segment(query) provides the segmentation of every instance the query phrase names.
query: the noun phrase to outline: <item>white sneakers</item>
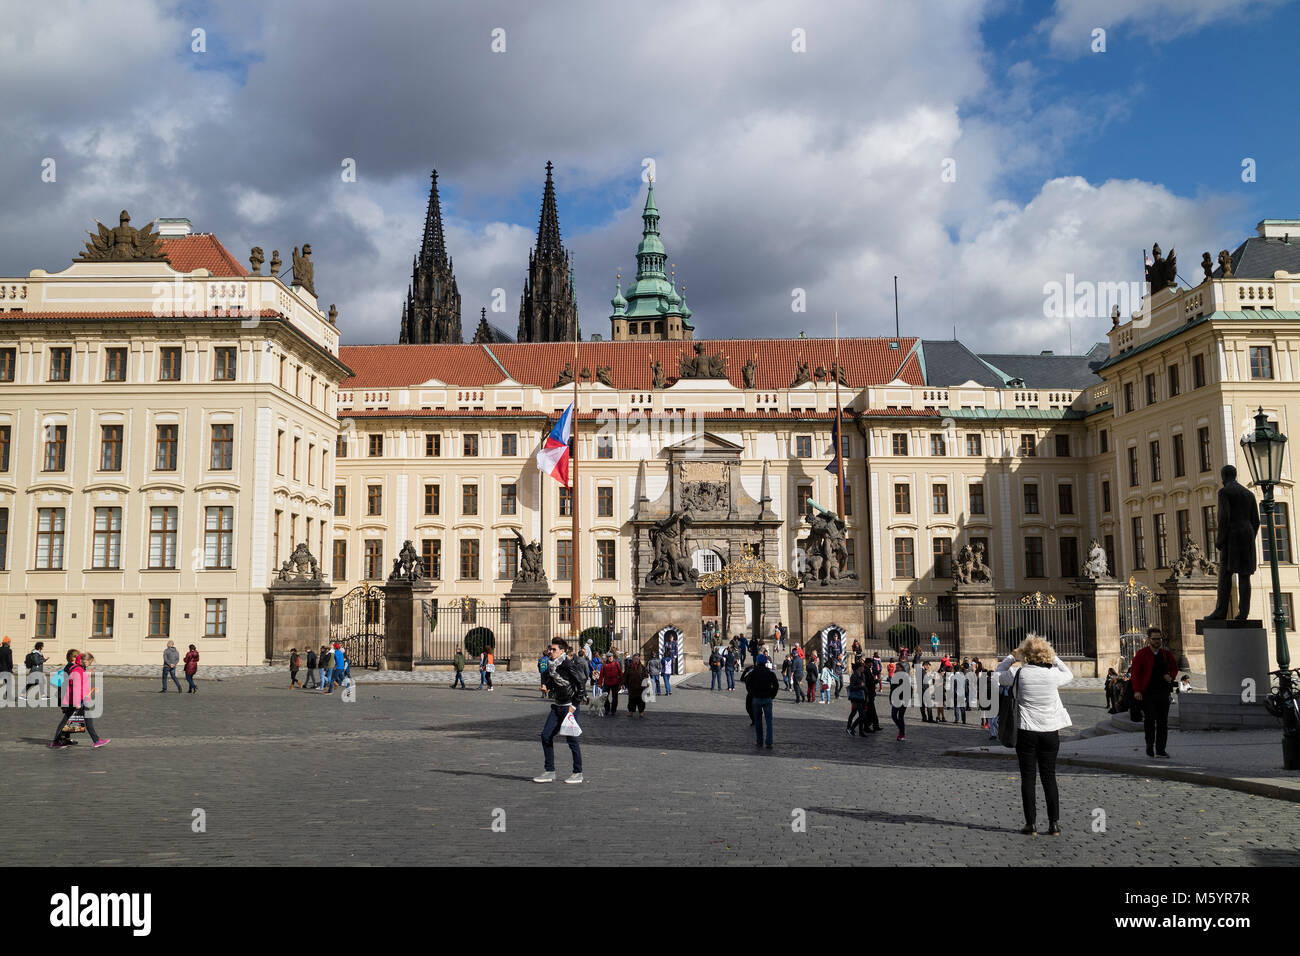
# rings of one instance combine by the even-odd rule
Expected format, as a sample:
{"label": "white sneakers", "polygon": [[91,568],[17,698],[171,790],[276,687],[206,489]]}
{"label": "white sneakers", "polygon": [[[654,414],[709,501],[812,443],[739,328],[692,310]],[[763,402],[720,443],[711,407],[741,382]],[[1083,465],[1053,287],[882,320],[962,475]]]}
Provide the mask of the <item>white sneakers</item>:
{"label": "white sneakers", "polygon": [[[533,781],[539,783],[547,783],[556,781],[556,773],[553,771],[545,771],[540,775],[533,778]],[[569,784],[580,784],[584,782],[583,774],[579,773],[573,773],[562,782]]]}

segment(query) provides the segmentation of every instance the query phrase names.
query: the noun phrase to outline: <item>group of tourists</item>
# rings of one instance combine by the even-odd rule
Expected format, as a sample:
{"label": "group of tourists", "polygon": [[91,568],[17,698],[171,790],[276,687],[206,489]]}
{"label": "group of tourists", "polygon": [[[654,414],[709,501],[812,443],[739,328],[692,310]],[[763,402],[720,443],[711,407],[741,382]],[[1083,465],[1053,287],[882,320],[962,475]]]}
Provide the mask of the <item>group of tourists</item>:
{"label": "group of tourists", "polygon": [[[170,677],[179,694],[182,690],[176,675],[176,667],[183,662],[174,641],[169,640],[163,653],[162,684],[161,692],[165,693],[169,690],[167,682]],[[187,652],[183,659],[184,666],[183,672],[187,679],[189,693],[197,693],[197,687],[194,678],[198,668],[199,654],[195,644],[190,644]]]}
{"label": "group of tourists", "polygon": [[331,646],[323,644],[318,651],[308,648],[305,663],[308,678],[305,683],[299,681],[298,675],[304,664],[303,657],[297,649],[292,647],[289,652],[289,664],[291,680],[290,690],[296,687],[303,689],[318,689],[325,693],[332,693],[335,685],[346,686],[344,682],[351,679],[350,664],[345,651],[340,643],[336,642]]}
{"label": "group of tourists", "polygon": [[[493,646],[484,646],[478,656],[478,664],[480,676],[479,690],[493,691],[492,677],[496,669]],[[463,676],[466,669],[467,659],[464,648],[458,648],[453,659],[454,677],[450,688],[454,689],[458,686],[462,689],[467,689]]]}

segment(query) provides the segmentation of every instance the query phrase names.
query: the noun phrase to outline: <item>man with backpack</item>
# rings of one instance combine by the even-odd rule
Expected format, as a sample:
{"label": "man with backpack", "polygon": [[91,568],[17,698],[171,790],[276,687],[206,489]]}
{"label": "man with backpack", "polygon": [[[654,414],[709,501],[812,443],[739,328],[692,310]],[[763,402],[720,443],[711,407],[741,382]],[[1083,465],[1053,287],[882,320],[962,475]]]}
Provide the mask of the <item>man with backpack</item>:
{"label": "man with backpack", "polygon": [[[548,668],[542,675],[542,683],[554,696],[541,737],[544,756],[544,772],[532,780],[539,783],[550,783],[556,779],[553,741],[567,717],[574,715],[586,696],[584,690],[587,679],[586,669],[582,663],[568,656],[569,645],[561,638],[555,638],[548,647]],[[573,773],[563,781],[567,784],[579,784],[583,782],[582,757],[577,735],[564,735],[572,753]]]}
{"label": "man with backpack", "polygon": [[46,659],[43,654],[44,642],[36,642],[33,650],[26,655],[25,662],[27,673],[25,691],[30,694],[34,685],[36,688],[35,699],[40,700],[41,684],[44,678],[43,668]]}
{"label": "man with backpack", "polygon": [[722,690],[722,657],[715,645],[711,652],[708,662],[711,678],[710,690]]}
{"label": "man with backpack", "polygon": [[307,682],[302,685],[302,689],[316,689],[319,685],[316,679],[316,671],[318,664],[318,659],[315,650],[309,648],[307,653],[306,664],[308,676]]}
{"label": "man with backpack", "polygon": [[773,718],[772,705],[778,691],[778,680],[774,671],[764,663],[756,665],[749,671],[746,683],[748,693],[752,701],[752,713],[756,736],[756,746],[764,746],[764,721],[766,729],[766,748],[771,749],[773,744]]}

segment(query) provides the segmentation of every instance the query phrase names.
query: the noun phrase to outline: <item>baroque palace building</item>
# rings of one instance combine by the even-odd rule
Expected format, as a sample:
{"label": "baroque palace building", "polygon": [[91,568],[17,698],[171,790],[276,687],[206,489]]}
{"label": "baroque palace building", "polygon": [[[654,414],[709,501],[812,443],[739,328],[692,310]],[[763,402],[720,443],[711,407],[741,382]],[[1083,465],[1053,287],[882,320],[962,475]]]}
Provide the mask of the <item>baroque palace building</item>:
{"label": "baroque palace building", "polygon": [[[519,562],[518,539],[538,540],[557,608],[567,604],[574,552],[569,492],[536,469],[533,455],[578,386],[579,593],[633,605],[649,570],[641,534],[698,459],[735,479],[710,500],[690,499],[696,521],[684,536],[695,568],[708,573],[740,560],[741,533],[753,533],[766,561],[797,572],[809,501],[834,509],[835,342],[821,339],[707,340],[620,340],[560,342],[340,346],[336,322],[317,306],[308,248],[294,254],[294,283],[261,273],[260,249],[245,270],[212,235],[194,234],[184,221],[163,221],[161,239],[106,227],[71,268],[0,281],[0,618],[18,646],[44,638],[48,656],[89,645],[103,663],[156,662],[166,638],[199,645],[209,663],[255,663],[267,657],[264,598],[280,563],[305,541],[338,597],[361,584],[381,584],[407,538],[422,556],[437,602],[473,597],[498,605],[510,589]],[[1159,287],[1140,314],[1113,322],[1108,341],[1081,356],[976,353],[958,341],[851,337],[838,342],[848,568],[871,607],[921,599],[942,610],[951,598],[953,557],[963,545],[981,543],[1000,597],[1068,593],[1094,537],[1105,549],[1116,577],[1160,588],[1185,536],[1211,551],[1218,468],[1239,459],[1237,441],[1247,418],[1260,404],[1286,433],[1300,392],[1300,223],[1267,221],[1193,288]],[[768,634],[780,620],[801,640],[797,595],[776,587],[698,592],[700,617],[732,633]],[[652,192],[647,198],[636,289],[687,316],[663,268]],[[1290,525],[1294,464],[1287,453],[1278,548],[1288,605],[1299,586]]]}

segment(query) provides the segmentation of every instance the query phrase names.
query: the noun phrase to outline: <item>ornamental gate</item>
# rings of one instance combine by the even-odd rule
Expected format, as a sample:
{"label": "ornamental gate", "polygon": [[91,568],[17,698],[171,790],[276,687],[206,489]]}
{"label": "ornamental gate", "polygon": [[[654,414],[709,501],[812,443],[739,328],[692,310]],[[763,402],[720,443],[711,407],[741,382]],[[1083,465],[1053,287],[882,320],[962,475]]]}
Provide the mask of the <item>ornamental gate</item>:
{"label": "ornamental gate", "polygon": [[457,649],[463,649],[470,665],[474,663],[485,647],[492,649],[495,666],[502,667],[508,663],[513,653],[509,603],[505,600],[491,604],[478,598],[454,598],[440,606],[437,599],[423,600],[422,626],[415,664],[451,664]]}
{"label": "ornamental gate", "polygon": [[385,655],[384,591],[365,583],[353,589],[343,596],[330,601],[329,642],[341,644],[350,662],[356,667],[379,668]]}
{"label": "ornamental gate", "polygon": [[932,637],[938,636],[938,654],[951,656],[955,654],[954,623],[951,604],[933,605],[925,595],[914,596],[902,595],[896,603],[880,603],[867,605],[867,636],[866,646],[867,650],[886,645],[897,653],[905,647],[912,651],[919,647],[924,658],[932,657],[933,649]]}
{"label": "ornamental gate", "polygon": [[[637,604],[617,605],[613,597],[595,597],[580,603],[576,611],[577,635],[578,646],[573,649],[575,653],[590,638],[593,642],[593,649],[601,654],[611,649],[619,659],[642,650],[638,643],[637,616]],[[551,637],[558,636],[568,639],[572,631],[571,621],[575,620],[568,605],[551,608]],[[543,647],[539,644],[537,648],[525,648],[522,652],[526,654],[539,654]]]}
{"label": "ornamental gate", "polygon": [[1163,597],[1130,577],[1126,586],[1120,591],[1119,612],[1120,646],[1122,661],[1121,674],[1128,669],[1134,656],[1147,642],[1146,630],[1151,626],[1163,628]]}
{"label": "ornamental gate", "polygon": [[1030,633],[1046,638],[1062,659],[1085,659],[1086,653],[1083,626],[1082,605],[1080,601],[1067,602],[1059,601],[1053,596],[1035,592],[1022,598],[1017,603],[995,603],[995,624],[999,656],[1010,654]]}

